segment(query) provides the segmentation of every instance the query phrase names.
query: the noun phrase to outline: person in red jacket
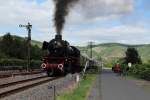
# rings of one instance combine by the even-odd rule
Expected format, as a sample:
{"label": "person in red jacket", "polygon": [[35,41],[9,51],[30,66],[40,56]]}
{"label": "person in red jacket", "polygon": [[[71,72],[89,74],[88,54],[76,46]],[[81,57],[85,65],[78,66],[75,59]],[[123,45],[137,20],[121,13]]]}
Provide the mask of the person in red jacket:
{"label": "person in red jacket", "polygon": [[115,63],[114,70],[115,73],[120,73],[121,72],[121,68],[119,63],[117,63],[116,65]]}

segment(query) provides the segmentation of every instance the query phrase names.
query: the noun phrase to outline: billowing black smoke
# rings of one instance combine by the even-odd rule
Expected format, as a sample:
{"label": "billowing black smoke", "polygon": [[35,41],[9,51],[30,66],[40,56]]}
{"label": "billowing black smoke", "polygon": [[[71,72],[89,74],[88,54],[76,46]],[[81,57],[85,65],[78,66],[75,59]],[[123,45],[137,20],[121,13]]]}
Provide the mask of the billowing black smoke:
{"label": "billowing black smoke", "polygon": [[54,0],[55,4],[56,4],[55,9],[54,21],[55,23],[56,31],[58,35],[61,34],[63,27],[64,29],[65,19],[66,21],[65,17],[68,15],[70,7],[71,7],[78,1],[80,0]]}

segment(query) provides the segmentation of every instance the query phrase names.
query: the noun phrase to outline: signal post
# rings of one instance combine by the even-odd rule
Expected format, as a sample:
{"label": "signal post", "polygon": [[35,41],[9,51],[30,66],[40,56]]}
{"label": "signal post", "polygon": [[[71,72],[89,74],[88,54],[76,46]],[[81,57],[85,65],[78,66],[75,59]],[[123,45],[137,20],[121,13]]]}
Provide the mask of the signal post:
{"label": "signal post", "polygon": [[30,55],[31,56],[30,52],[31,46],[31,30],[32,26],[28,21],[28,24],[26,25],[21,25],[20,23],[19,27],[25,27],[27,29],[28,33],[28,38],[27,42],[28,46],[28,50],[27,50],[28,52],[27,57],[28,55],[27,59],[28,57],[27,64],[27,71],[29,71],[29,69],[31,62],[30,57],[31,59]]}

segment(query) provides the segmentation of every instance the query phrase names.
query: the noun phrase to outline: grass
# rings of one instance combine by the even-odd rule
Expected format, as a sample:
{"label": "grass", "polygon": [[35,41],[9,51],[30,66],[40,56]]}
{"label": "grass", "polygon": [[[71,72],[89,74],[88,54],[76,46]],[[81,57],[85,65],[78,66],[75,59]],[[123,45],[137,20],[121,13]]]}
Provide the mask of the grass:
{"label": "grass", "polygon": [[57,97],[57,100],[87,100],[87,98],[88,96],[93,83],[96,78],[96,74],[88,74],[85,79],[81,80],[81,81],[77,87],[75,87],[77,88],[72,91],[67,92],[69,93],[65,93]]}

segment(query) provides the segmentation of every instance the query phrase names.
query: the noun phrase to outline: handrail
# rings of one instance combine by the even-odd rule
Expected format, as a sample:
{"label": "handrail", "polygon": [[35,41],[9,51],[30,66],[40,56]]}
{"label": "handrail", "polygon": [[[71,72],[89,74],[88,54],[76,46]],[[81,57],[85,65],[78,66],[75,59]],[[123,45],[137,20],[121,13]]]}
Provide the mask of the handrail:
{"label": "handrail", "polygon": [[89,65],[89,61],[86,61],[85,67],[84,67],[82,75],[84,76],[87,68]]}

